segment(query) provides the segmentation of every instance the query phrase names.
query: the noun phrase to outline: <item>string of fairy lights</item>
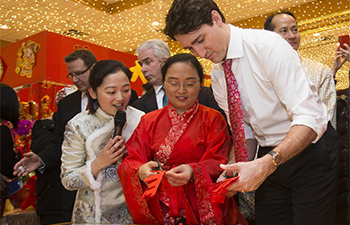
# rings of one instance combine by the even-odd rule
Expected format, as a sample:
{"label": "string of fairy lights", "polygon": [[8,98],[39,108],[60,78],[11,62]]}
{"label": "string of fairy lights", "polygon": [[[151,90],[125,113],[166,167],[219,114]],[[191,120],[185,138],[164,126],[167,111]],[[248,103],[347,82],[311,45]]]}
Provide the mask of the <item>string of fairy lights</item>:
{"label": "string of fairy lights", "polygon": [[[67,0],[1,0],[0,19],[0,38],[13,42],[45,30],[70,36],[69,30],[75,30],[76,38],[116,50],[133,53],[137,46],[143,41],[156,38],[167,41],[173,54],[185,51],[178,43],[168,40],[162,32],[165,16],[173,0],[165,0],[139,1],[130,9],[117,13],[113,13],[105,10],[106,3],[112,5],[117,2],[122,4],[136,1],[124,0],[115,1],[111,0]],[[222,9],[227,21],[241,27],[249,28],[262,29],[266,15],[281,10],[290,10],[297,16],[302,37],[302,41],[299,53],[303,56],[319,61],[332,67],[333,63],[334,52],[337,47],[337,36],[349,33],[350,29],[349,15],[349,0],[216,0],[218,6]],[[337,74],[337,89],[346,89],[349,85],[348,72],[350,63],[346,63]],[[201,59],[201,62],[205,70],[208,75],[213,65],[210,61]]]}

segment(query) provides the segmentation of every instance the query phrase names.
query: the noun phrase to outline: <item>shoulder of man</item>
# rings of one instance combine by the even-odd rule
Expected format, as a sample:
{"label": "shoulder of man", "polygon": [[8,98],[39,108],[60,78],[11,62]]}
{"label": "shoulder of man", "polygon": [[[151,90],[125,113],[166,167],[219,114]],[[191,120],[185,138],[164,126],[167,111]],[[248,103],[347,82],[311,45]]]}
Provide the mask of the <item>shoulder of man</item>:
{"label": "shoulder of man", "polygon": [[150,102],[155,102],[156,105],[156,99],[154,90],[153,88],[150,90],[138,99],[131,104],[133,107],[138,109],[146,113],[152,111],[149,106],[150,106]]}
{"label": "shoulder of man", "polygon": [[59,101],[58,106],[67,104],[71,104],[73,100],[74,101],[80,101],[81,99],[81,94],[82,92],[78,90],[73,93],[68,95]]}

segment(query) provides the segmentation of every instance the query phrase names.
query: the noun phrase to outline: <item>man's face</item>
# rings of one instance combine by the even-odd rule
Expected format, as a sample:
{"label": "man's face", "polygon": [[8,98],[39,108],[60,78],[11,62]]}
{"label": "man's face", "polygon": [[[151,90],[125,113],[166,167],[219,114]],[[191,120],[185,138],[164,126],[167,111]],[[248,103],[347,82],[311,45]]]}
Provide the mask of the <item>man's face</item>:
{"label": "man's face", "polygon": [[274,16],[271,22],[271,23],[275,25],[275,29],[273,31],[277,33],[283,37],[293,48],[295,50],[299,49],[300,41],[300,35],[296,21],[293,17],[287,14],[280,14],[275,16]]}
{"label": "man's face", "polygon": [[83,92],[87,92],[89,87],[89,81],[88,81],[91,68],[84,73],[78,76],[75,76],[75,74],[79,74],[83,71],[84,71],[89,67],[87,67],[82,59],[78,59],[67,63],[68,74],[73,75],[72,78],[73,83],[76,85],[79,90]]}
{"label": "man's face", "polygon": [[163,59],[160,63],[158,59],[154,54],[154,50],[150,48],[151,49],[146,49],[139,52],[138,57],[139,63],[142,67],[142,71],[149,84],[154,85],[162,85],[162,84],[161,63],[163,62]]}
{"label": "man's face", "polygon": [[212,13],[213,22],[212,26],[204,24],[197,30],[191,32],[187,34],[179,34],[174,36],[177,41],[186,49],[189,49],[195,56],[208,59],[215,63],[222,62],[226,57],[228,47],[229,43],[229,33],[225,32],[223,28],[223,23],[219,14],[215,10]]}

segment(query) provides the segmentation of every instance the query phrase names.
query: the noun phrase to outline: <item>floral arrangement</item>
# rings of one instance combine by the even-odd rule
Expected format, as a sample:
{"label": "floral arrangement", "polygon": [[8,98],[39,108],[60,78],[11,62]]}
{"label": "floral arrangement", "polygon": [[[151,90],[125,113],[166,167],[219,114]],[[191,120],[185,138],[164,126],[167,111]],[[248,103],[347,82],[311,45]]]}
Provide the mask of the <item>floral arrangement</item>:
{"label": "floral arrangement", "polygon": [[31,120],[23,119],[25,120],[20,120],[17,126],[17,128],[13,128],[11,131],[13,136],[15,140],[15,148],[17,152],[20,152],[22,158],[24,153],[30,152],[31,138],[31,132],[34,122],[30,121]]}
{"label": "floral arrangement", "polygon": [[33,126],[33,122],[29,120],[25,119],[24,120],[20,120],[17,126],[18,127],[12,130],[19,136],[27,135],[30,134]]}

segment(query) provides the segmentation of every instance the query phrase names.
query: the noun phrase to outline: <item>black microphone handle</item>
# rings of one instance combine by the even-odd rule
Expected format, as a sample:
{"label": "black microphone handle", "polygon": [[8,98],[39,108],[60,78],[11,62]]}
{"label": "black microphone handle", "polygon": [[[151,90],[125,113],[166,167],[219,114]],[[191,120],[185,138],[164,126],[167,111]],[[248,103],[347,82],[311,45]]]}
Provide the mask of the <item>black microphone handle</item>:
{"label": "black microphone handle", "polygon": [[121,126],[116,126],[115,128],[113,137],[117,136],[121,136],[122,131],[123,127]]}

